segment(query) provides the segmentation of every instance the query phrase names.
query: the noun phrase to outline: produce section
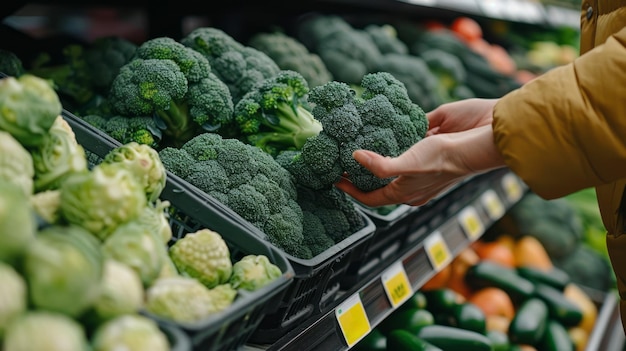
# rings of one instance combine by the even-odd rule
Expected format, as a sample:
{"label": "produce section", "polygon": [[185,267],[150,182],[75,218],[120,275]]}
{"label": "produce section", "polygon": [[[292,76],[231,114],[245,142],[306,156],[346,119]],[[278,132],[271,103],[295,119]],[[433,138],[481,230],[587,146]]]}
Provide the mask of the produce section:
{"label": "produce section", "polygon": [[[55,79],[64,104],[64,116],[87,151],[103,158],[110,150],[132,140],[141,141],[160,151],[172,180],[161,195],[184,213],[188,213],[203,226],[210,226],[212,216],[225,214],[236,221],[226,226],[252,233],[250,241],[271,239],[266,247],[246,246],[245,251],[271,251],[270,259],[281,267],[280,283],[275,281],[275,295],[267,295],[269,290],[241,298],[231,311],[234,319],[224,314],[206,324],[179,325],[157,318],[168,335],[187,338],[189,350],[237,349],[246,350],[337,350],[358,349],[390,324],[393,316],[409,306],[421,290],[426,290],[451,271],[452,263],[469,248],[493,237],[496,230],[517,228],[521,232],[535,229],[518,225],[528,220],[516,205],[531,197],[523,183],[507,169],[491,172],[466,180],[428,204],[415,209],[404,205],[373,210],[353,203],[358,223],[319,247],[288,242],[233,206],[212,186],[224,179],[190,176],[194,164],[183,162],[171,149],[202,142],[215,146],[218,139],[194,139],[198,131],[219,132],[228,113],[248,114],[266,94],[246,95],[241,80],[221,70],[219,54],[204,51],[212,73],[198,79],[211,86],[187,85],[205,99],[210,94],[212,109],[191,109],[189,114],[173,114],[171,110],[154,108],[138,113],[126,89],[114,94],[117,116],[104,119],[98,100],[102,92],[116,84],[111,80],[103,86],[87,79],[73,85],[64,85],[64,78],[83,78],[81,52],[66,50],[49,61],[24,61],[23,69]],[[386,71],[407,87],[406,94],[426,111],[441,103],[467,97],[498,97],[556,65],[568,62],[575,56],[575,37],[570,29],[577,27],[578,13],[574,6],[525,0],[489,1],[420,0],[385,3],[377,1],[356,2],[341,0],[303,3],[286,7],[292,18],[269,17],[261,20],[232,7],[207,17],[201,26],[228,29],[232,37],[211,37],[214,33],[167,27],[184,16],[180,13],[160,25],[151,5],[135,2],[136,7],[150,9],[150,29],[136,41],[99,42],[105,50],[120,50],[118,70],[132,58],[121,54],[122,47],[134,50],[148,42],[155,48],[192,48],[200,53],[214,39],[232,44],[233,56],[256,49],[274,61],[266,67],[270,75],[285,69],[301,72],[302,77],[279,76],[284,87],[304,79],[310,90],[311,102],[326,105],[319,96],[326,83],[336,78],[359,93],[369,88],[360,81],[369,71]],[[596,282],[589,292],[597,306],[597,318],[587,333],[587,349],[618,350],[620,341],[615,297],[607,293],[614,281],[594,273],[607,268],[595,253],[600,247],[597,234],[603,231],[597,222],[576,233],[569,246],[543,240],[558,265],[570,273],[580,268],[579,260],[566,260],[565,250],[598,262],[597,271],[586,272],[577,283]],[[242,138],[270,154],[281,148],[303,149],[309,136],[323,134],[315,123],[306,125],[301,136],[287,141],[276,136],[271,122]],[[288,109],[278,107],[270,113],[277,118],[291,118],[294,126],[331,111],[309,110],[303,97],[292,95],[287,102],[297,113],[281,114]],[[468,338],[460,329],[482,328],[474,323],[472,328],[426,329],[420,339],[435,342],[441,333]],[[506,36],[516,28],[551,28],[557,35]],[[387,348],[420,341],[394,331]],[[153,113],[162,119],[135,117],[132,131],[127,116]],[[585,238],[592,245],[577,252],[573,241]],[[156,32],[181,41],[148,41]],[[558,325],[546,322],[553,336],[564,335]],[[66,76],[53,76],[60,71],[47,70],[60,61]],[[317,34],[320,29],[335,33],[337,42]],[[144,60],[157,58],[147,45],[143,49]],[[176,113],[196,104],[198,100],[186,100]],[[169,223],[175,228],[180,225],[183,233],[192,232],[185,223]],[[472,313],[471,306],[459,305],[457,313]],[[23,57],[33,57],[39,38]],[[241,245],[238,238],[230,242],[231,249]],[[86,50],[95,57],[98,46]],[[250,324],[240,328],[240,316]],[[9,66],[2,66],[2,71],[12,73]],[[260,117],[249,113],[247,121]],[[586,197],[578,205],[594,201]],[[249,105],[238,104],[245,96]],[[229,91],[230,104],[222,93]],[[281,166],[294,167],[283,159]],[[120,3],[104,2],[116,8]],[[125,123],[122,135],[118,123]],[[395,19],[389,15],[406,14]]]}

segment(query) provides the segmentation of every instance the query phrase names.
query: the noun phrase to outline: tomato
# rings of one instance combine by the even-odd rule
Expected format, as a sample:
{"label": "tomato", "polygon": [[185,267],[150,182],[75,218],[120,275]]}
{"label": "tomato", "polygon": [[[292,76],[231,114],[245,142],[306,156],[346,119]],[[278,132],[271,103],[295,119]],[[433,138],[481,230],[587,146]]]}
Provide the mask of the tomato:
{"label": "tomato", "polygon": [[471,42],[483,37],[483,33],[482,28],[479,23],[475,20],[468,17],[462,16],[457,18],[450,24],[450,29],[454,31],[460,37],[467,42]]}

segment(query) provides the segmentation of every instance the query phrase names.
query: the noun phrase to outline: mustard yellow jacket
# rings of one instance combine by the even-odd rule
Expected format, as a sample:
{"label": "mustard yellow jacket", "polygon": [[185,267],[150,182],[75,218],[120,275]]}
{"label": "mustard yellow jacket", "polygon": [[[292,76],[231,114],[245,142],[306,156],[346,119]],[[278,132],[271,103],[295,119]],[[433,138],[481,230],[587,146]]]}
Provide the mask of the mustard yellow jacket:
{"label": "mustard yellow jacket", "polygon": [[505,96],[495,105],[493,122],[495,141],[507,164],[529,187],[532,191],[547,199],[557,198],[587,187],[596,187],[599,206],[607,232],[607,244],[621,299],[620,304],[623,325],[626,333],[626,137],[626,0],[584,0],[581,9],[581,56],[571,64],[556,68]]}

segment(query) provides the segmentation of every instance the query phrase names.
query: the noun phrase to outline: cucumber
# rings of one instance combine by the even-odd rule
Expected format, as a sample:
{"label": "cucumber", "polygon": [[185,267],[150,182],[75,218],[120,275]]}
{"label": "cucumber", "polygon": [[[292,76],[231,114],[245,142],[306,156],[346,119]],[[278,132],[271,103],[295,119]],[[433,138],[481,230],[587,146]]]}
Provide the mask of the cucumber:
{"label": "cucumber", "polygon": [[378,328],[374,328],[353,347],[352,350],[359,351],[387,351],[387,338]]}
{"label": "cucumber", "polygon": [[571,282],[570,276],[564,271],[554,266],[550,271],[545,271],[536,267],[528,266],[523,266],[521,267],[517,267],[516,270],[519,275],[529,280],[534,283],[541,283],[549,285],[561,291],[563,291],[567,285]]}
{"label": "cucumber", "polygon": [[[487,336],[477,332],[458,328],[456,327],[433,324],[435,325],[425,326],[418,332],[417,337],[431,344],[444,350],[482,351],[492,351],[493,349],[491,341]],[[389,348],[389,350],[402,350],[400,349],[395,349]]]}
{"label": "cucumber", "polygon": [[437,347],[430,343],[420,338],[414,334],[405,330],[400,329],[391,331],[387,337],[387,350],[408,351],[443,351],[441,348]]}
{"label": "cucumber", "polygon": [[453,306],[450,313],[435,316],[435,320],[440,324],[451,326],[484,334],[486,333],[486,317],[483,311],[474,304],[469,302],[464,303]]}
{"label": "cucumber", "polygon": [[523,302],[519,307],[516,313],[510,323],[508,333],[510,342],[514,344],[525,344],[536,345],[543,337],[547,327],[547,323],[549,319],[548,308],[545,302],[541,299],[537,297],[531,297]]}
{"label": "cucumber", "polygon": [[540,349],[543,351],[575,351],[575,345],[572,339],[571,339],[565,326],[555,320],[550,320],[547,322],[547,326],[545,334],[540,344],[541,345]]}
{"label": "cucumber", "polygon": [[459,293],[452,289],[448,288],[440,288],[438,289],[426,290],[422,292],[426,298],[427,309],[433,313],[433,315],[445,314],[450,313],[453,307],[461,303],[462,299]]}
{"label": "cucumber", "polygon": [[508,336],[505,332],[498,330],[493,329],[486,332],[486,336],[490,339],[492,343],[493,351],[510,351],[510,345]]}
{"label": "cucumber", "polygon": [[410,308],[398,309],[393,312],[379,324],[378,328],[384,335],[394,330],[403,329],[416,334],[422,326],[434,324],[435,319],[432,313],[426,309]]}
{"label": "cucumber", "polygon": [[579,305],[565,297],[563,292],[547,284],[537,283],[535,286],[535,296],[543,300],[547,305],[550,318],[554,319],[565,326],[570,327],[578,325],[583,320],[583,312]]}
{"label": "cucumber", "polygon": [[486,287],[497,287],[507,292],[515,303],[520,303],[533,296],[535,288],[534,284],[529,280],[519,275],[515,269],[501,265],[492,261],[487,260],[483,260],[468,268],[465,277],[467,284],[471,287],[477,290]]}

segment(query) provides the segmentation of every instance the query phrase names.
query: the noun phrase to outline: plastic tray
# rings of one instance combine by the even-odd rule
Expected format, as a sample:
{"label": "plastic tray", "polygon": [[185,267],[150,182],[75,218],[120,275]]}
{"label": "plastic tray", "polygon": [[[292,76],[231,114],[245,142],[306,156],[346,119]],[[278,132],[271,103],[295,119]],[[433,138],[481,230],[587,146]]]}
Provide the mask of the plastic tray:
{"label": "plastic tray", "polygon": [[170,345],[170,351],[192,351],[193,349],[189,337],[180,329],[172,325],[159,324],[160,329],[164,332],[167,338]]}
{"label": "plastic tray", "polygon": [[[202,228],[208,228],[220,233],[229,246],[232,259],[237,259],[246,254],[264,254],[283,271],[282,276],[254,292],[240,291],[237,298],[229,308],[197,323],[177,323],[145,313],[161,325],[179,327],[190,339],[193,350],[212,351],[226,351],[237,350],[246,343],[265,315],[274,311],[294,277],[294,271],[288,259],[276,248],[268,244],[250,231],[248,226],[240,222],[240,217],[217,201],[201,192],[173,174],[168,171],[166,184],[160,199],[169,201],[174,212],[170,214],[174,241],[189,233]],[[88,151],[101,158],[120,143],[101,132],[67,111],[63,111],[63,116],[71,126],[79,143]]]}

